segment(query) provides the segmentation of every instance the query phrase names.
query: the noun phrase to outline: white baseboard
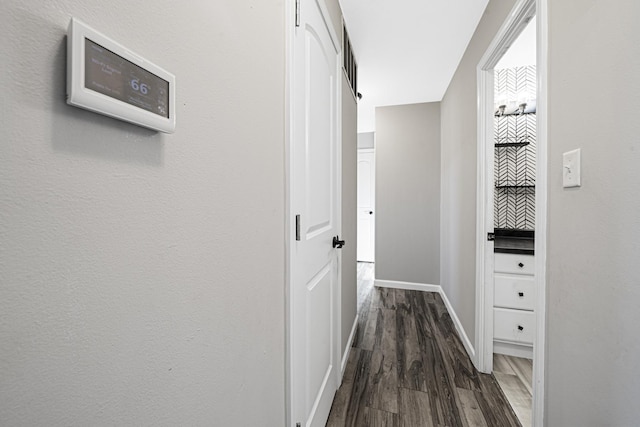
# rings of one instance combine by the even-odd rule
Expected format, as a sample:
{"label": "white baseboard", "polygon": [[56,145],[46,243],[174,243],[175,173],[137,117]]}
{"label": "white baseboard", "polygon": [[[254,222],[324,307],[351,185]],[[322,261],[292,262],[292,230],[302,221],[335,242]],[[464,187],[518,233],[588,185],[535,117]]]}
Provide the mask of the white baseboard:
{"label": "white baseboard", "polygon": [[376,287],[383,287],[408,290],[415,290],[429,292],[438,292],[441,296],[444,302],[450,316],[465,348],[472,361],[475,361],[475,350],[462,325],[456,313],[441,286],[439,285],[417,283],[376,279],[374,283]]}
{"label": "white baseboard", "polygon": [[348,360],[352,347],[354,337],[356,332],[358,320],[358,314],[356,314],[352,328],[349,337],[347,341],[347,345],[342,357],[341,365],[340,382],[342,381]]}
{"label": "white baseboard", "polygon": [[440,292],[446,307],[464,346],[471,360],[475,362],[476,358],[475,349],[465,331],[456,313],[446,295],[440,286]]}
{"label": "white baseboard", "polygon": [[494,353],[510,356],[529,359],[533,360],[533,347],[531,346],[521,345],[503,342],[498,341],[494,341]]}
{"label": "white baseboard", "polygon": [[442,288],[438,285],[427,284],[408,282],[396,281],[384,280],[380,280],[376,279],[374,283],[375,287],[382,287],[398,289],[423,291],[430,292],[437,292],[442,293]]}

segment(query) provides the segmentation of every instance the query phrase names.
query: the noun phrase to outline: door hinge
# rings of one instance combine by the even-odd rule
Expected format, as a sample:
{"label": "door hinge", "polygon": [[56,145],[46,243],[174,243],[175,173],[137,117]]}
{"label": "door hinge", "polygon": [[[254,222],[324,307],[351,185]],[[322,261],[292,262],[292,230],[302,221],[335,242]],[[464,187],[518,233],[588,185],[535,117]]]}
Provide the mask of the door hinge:
{"label": "door hinge", "polygon": [[300,218],[300,214],[297,214],[295,217],[295,239],[296,241],[300,241],[301,239],[301,235],[300,231],[301,229]]}
{"label": "door hinge", "polygon": [[298,27],[300,26],[300,1],[302,0],[295,0],[295,26]]}
{"label": "door hinge", "polygon": [[487,240],[490,241],[495,241],[495,233],[491,232],[488,232],[487,235]]}

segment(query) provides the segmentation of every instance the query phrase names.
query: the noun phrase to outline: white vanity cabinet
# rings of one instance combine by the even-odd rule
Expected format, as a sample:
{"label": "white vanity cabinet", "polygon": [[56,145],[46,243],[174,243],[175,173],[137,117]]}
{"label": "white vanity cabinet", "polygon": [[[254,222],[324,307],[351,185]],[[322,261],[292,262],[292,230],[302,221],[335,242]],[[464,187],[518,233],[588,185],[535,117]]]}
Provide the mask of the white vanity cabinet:
{"label": "white vanity cabinet", "polygon": [[534,268],[534,256],[508,253],[495,253],[494,282],[494,352],[520,357],[532,358],[532,349],[535,332],[535,291]]}

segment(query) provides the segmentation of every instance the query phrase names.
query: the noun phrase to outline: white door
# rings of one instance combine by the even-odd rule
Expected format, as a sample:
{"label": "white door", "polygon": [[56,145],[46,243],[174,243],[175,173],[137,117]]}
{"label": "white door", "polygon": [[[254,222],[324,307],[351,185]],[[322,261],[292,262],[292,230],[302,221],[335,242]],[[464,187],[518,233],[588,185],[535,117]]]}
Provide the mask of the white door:
{"label": "white door", "polygon": [[338,48],[334,44],[321,10],[316,0],[302,0],[300,7],[300,25],[295,29],[293,67],[293,137],[291,145],[291,202],[292,216],[299,215],[299,227],[293,219],[291,265],[291,316],[290,320],[291,370],[291,426],[325,426],[339,379],[339,333],[340,311],[338,306],[339,286],[340,251],[332,246],[332,239],[340,233],[339,153],[338,124]]}
{"label": "white door", "polygon": [[373,150],[359,150],[358,155],[357,178],[357,206],[358,212],[357,235],[357,260],[364,262],[374,262],[375,226],[375,163]]}

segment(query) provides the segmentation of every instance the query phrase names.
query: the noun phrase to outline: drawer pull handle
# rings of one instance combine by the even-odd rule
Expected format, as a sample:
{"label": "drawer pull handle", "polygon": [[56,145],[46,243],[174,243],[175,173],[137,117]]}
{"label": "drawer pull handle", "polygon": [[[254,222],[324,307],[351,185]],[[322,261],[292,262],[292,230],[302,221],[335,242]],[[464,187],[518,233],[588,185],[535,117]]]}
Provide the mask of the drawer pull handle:
{"label": "drawer pull handle", "polygon": [[518,325],[518,327],[517,327],[519,331],[523,331],[524,328],[522,327],[524,326]]}
{"label": "drawer pull handle", "polygon": [[521,262],[517,265],[521,268],[525,267],[523,266],[525,265]]}
{"label": "drawer pull handle", "polygon": [[518,292],[518,296],[520,297],[524,297],[524,292]]}

